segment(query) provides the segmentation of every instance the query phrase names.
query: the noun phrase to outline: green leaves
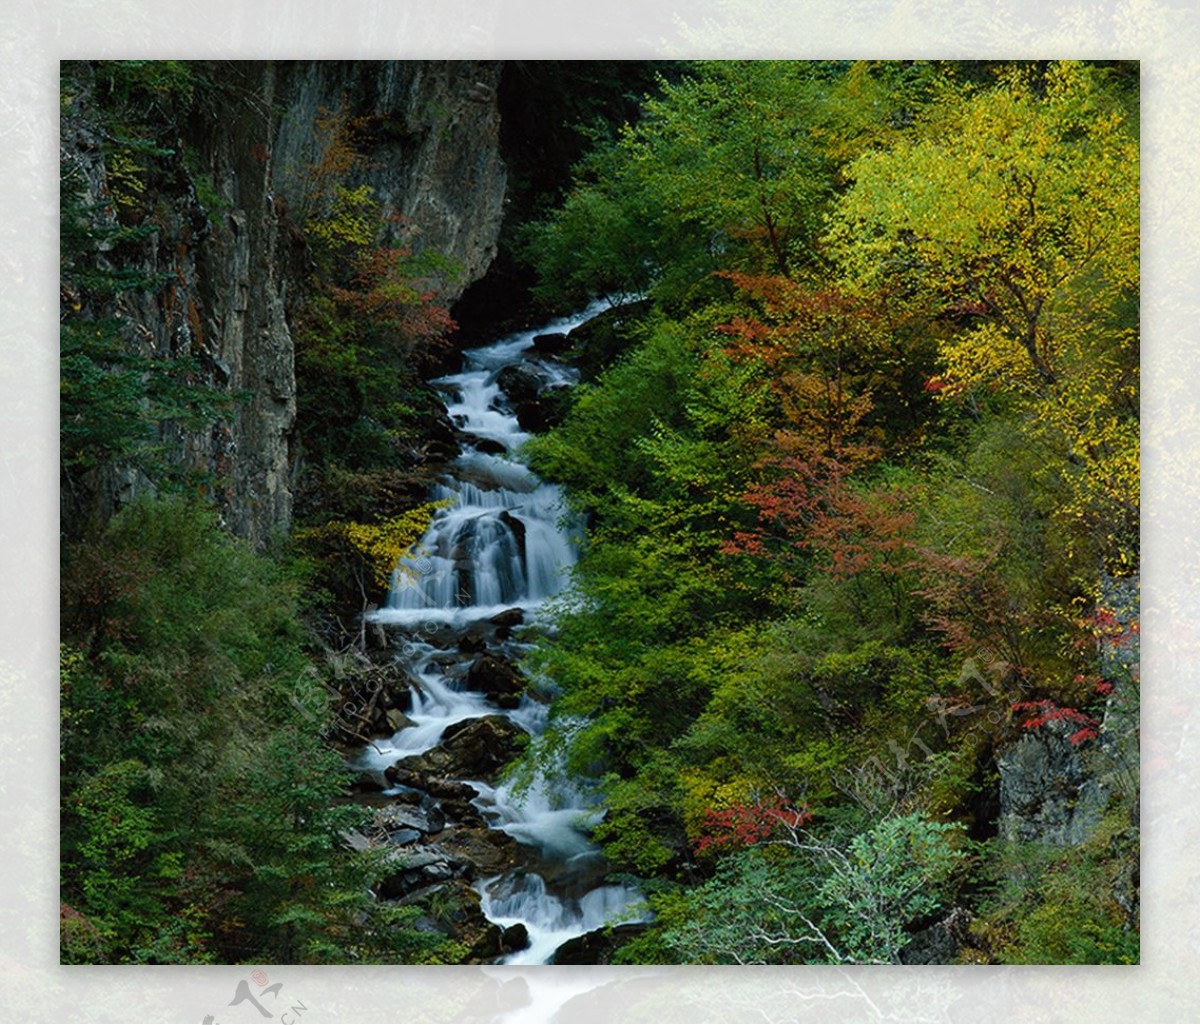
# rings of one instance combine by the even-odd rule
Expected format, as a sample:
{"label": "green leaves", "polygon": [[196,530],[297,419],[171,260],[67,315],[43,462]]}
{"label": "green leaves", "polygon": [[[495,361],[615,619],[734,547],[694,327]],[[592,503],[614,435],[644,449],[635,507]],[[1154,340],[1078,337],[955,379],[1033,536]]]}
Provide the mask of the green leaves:
{"label": "green leaves", "polygon": [[804,829],[747,849],[721,863],[713,880],[683,896],[657,902],[662,931],[660,939],[684,963],[754,964],[809,963],[893,964],[910,937],[905,927],[939,908],[949,891],[949,882],[964,857],[954,842],[959,828],[934,822],[916,814],[892,817],[840,844]]}
{"label": "green leaves", "polygon": [[160,433],[170,425],[195,431],[211,424],[231,409],[235,400],[197,382],[199,366],[190,358],[163,359],[131,353],[119,338],[120,325],[116,320],[64,324],[61,330],[60,391],[61,462],[67,471],[120,463],[133,464],[167,485],[179,472],[173,465],[171,445]]}
{"label": "green leaves", "polygon": [[681,81],[662,84],[662,97],[647,100],[641,120],[626,129],[618,142],[586,159],[577,171],[579,180],[559,211],[532,229],[530,249],[541,280],[541,295],[577,301],[589,294],[633,294],[652,290],[661,300],[676,303],[714,294],[708,275],[721,268],[787,274],[811,261],[810,245],[831,192],[827,156],[813,138],[809,125],[824,92],[827,67],[803,62],[697,62]]}
{"label": "green leaves", "polygon": [[64,918],[64,959],[98,962],[329,961],[370,958],[406,944],[413,956],[436,956],[441,938],[355,928],[368,906],[368,886],[377,880],[370,860],[344,848],[340,833],[361,823],[362,811],[337,802],[347,778],[344,762],[318,735],[328,696],[303,647],[307,639],[296,616],[301,581],[294,568],[270,561],[219,530],[213,510],[177,499],[138,502],[122,512],[97,542],[65,546],[63,574],[62,894],[73,914]]}
{"label": "green leaves", "polygon": [[889,148],[865,153],[847,168],[853,185],[839,201],[826,239],[845,273],[855,281],[921,295],[930,320],[943,324],[940,351],[945,395],[996,392],[1014,397],[1029,415],[1028,433],[1058,448],[1058,472],[1073,492],[1056,513],[1101,542],[1102,557],[1115,572],[1128,571],[1138,499],[1136,442],[1137,324],[1130,305],[1139,281],[1138,143],[1098,71],[1077,62],[1056,62],[1040,83],[1020,67],[1010,70],[996,88],[946,99],[934,118]]}
{"label": "green leaves", "polygon": [[153,227],[129,228],[112,223],[99,207],[86,201],[86,192],[77,166],[66,160],[61,166],[60,309],[60,405],[61,467],[67,476],[86,469],[118,463],[134,466],[168,486],[181,478],[165,435],[173,425],[187,430],[201,430],[232,410],[234,399],[202,383],[197,362],[190,357],[164,357],[142,351],[130,341],[131,323],[114,309],[113,301],[129,293],[158,293],[165,279],[142,271],[120,256],[153,233]]}

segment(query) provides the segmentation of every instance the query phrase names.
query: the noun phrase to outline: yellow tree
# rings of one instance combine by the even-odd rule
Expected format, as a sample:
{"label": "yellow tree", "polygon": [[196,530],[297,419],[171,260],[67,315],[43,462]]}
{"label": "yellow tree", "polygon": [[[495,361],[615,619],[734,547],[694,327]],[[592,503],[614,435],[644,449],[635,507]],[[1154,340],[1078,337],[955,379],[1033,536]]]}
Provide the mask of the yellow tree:
{"label": "yellow tree", "polygon": [[840,201],[827,238],[848,274],[859,282],[919,297],[941,326],[941,376],[933,382],[947,396],[983,389],[1011,394],[1025,409],[1029,428],[1052,440],[1065,456],[1060,470],[1069,491],[1062,513],[1103,531],[1104,557],[1114,569],[1134,559],[1138,504],[1137,323],[1139,174],[1137,140],[1097,69],[1077,62],[1059,62],[1040,75],[1023,66],[1010,69],[993,89],[959,93],[934,106],[912,133],[889,148],[865,153],[848,166],[850,186]]}

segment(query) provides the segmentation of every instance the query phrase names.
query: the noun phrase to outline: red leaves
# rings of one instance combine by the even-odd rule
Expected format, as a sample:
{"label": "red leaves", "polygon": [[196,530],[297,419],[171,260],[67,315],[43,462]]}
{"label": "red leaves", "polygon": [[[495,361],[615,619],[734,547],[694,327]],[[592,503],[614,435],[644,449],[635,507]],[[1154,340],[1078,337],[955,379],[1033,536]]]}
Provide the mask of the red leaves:
{"label": "red leaves", "polygon": [[876,355],[883,333],[878,307],[835,288],[811,289],[784,277],[758,277],[735,273],[724,274],[761,310],[761,318],[739,316],[717,329],[732,340],[725,350],[736,361],[757,363],[772,373],[772,386],[782,400],[785,414],[797,437],[829,454],[856,460],[875,455],[867,451],[851,454],[864,417],[873,407],[868,380],[876,374]]}
{"label": "red leaves", "polygon": [[[835,458],[817,455],[807,458],[780,452],[764,457],[759,464],[762,474],[760,481],[749,488],[743,496],[745,501],[758,511],[759,526],[755,531],[741,532],[723,546],[725,552],[763,555],[779,547],[769,542],[782,542],[785,548],[806,549],[810,543],[810,533],[815,523],[823,517],[834,514],[831,498],[842,486],[842,481],[850,470]],[[785,442],[779,438],[778,443],[781,450]]]}
{"label": "red leaves", "polygon": [[409,248],[380,247],[364,251],[355,262],[352,287],[327,286],[333,299],[362,321],[392,331],[409,351],[418,346],[442,341],[456,326],[447,309],[435,301],[435,293],[428,282],[421,279],[413,267],[413,254]]}
{"label": "red leaves", "polygon": [[700,834],[695,847],[697,854],[715,850],[726,850],[753,845],[765,841],[781,828],[795,830],[811,821],[813,815],[780,799],[772,802],[737,805],[724,809],[709,809],[704,816]]}
{"label": "red leaves", "polygon": [[1026,719],[1020,724],[1023,729],[1030,730],[1038,729],[1048,724],[1060,722],[1080,727],[1068,736],[1069,741],[1076,746],[1097,737],[1100,724],[1098,720],[1077,709],[1060,706],[1049,700],[1034,701],[1019,702],[1011,706],[1013,711],[1030,713]]}
{"label": "red leaves", "polygon": [[814,520],[810,533],[811,545],[829,558],[828,570],[835,579],[844,579],[869,571],[895,575],[912,568],[912,533],[916,520],[915,513],[903,508],[907,495],[897,489],[860,494],[845,486],[829,497],[831,514]]}
{"label": "red leaves", "polygon": [[1081,625],[1101,644],[1107,644],[1120,647],[1134,646],[1140,636],[1140,623],[1135,617],[1124,621],[1113,611],[1103,607],[1098,607],[1089,618],[1082,621]]}
{"label": "red leaves", "polygon": [[916,568],[925,583],[915,592],[926,601],[925,622],[942,635],[948,648],[966,656],[983,649],[996,652],[1012,673],[1023,673],[1025,642],[1035,625],[1033,616],[1022,609],[1005,586],[996,567],[1001,544],[998,539],[992,551],[983,557],[946,555],[926,549],[919,549]]}

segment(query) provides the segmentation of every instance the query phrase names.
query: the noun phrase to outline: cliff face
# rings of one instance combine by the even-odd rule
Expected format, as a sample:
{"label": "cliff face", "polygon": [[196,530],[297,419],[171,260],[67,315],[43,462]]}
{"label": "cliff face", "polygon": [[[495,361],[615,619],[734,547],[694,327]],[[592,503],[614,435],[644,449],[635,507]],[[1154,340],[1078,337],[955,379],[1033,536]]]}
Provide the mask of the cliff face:
{"label": "cliff face", "polygon": [[500,117],[497,99],[501,62],[388,62],[284,62],[277,67],[278,89],[285,108],[277,123],[273,144],[273,187],[293,210],[304,207],[304,170],[320,158],[321,135],[313,129],[322,115],[343,110],[354,123],[356,141],[364,159],[355,172],[356,183],[369,185],[384,210],[415,230],[416,244],[446,257],[455,271],[443,282],[441,293],[447,305],[454,303],[467,285],[481,277],[495,256],[505,198],[506,170],[500,155]]}
{"label": "cliff face", "polygon": [[[504,201],[505,169],[499,153],[498,62],[392,62],[225,62],[209,71],[220,87],[160,129],[174,151],[127,193],[125,206],[115,199],[123,170],[112,165],[86,91],[64,109],[61,144],[63,158],[78,168],[101,217],[154,229],[137,247],[138,270],[168,280],[162,290],[123,293],[105,313],[122,317],[124,344],[143,355],[196,358],[203,383],[239,397],[232,413],[211,430],[187,431],[171,427],[162,439],[183,465],[208,474],[227,527],[257,545],[290,523],[292,507],[291,463],[296,422],[296,386],[289,318],[305,272],[301,238],[289,213],[303,206],[304,171],[320,154],[322,139],[316,123],[323,110],[344,109],[355,121],[366,159],[358,175],[418,246],[443,255],[455,271],[439,287],[447,305],[484,272],[495,253]],[[154,483],[141,472],[107,466],[84,479],[81,492],[64,498],[64,514],[104,517]]]}

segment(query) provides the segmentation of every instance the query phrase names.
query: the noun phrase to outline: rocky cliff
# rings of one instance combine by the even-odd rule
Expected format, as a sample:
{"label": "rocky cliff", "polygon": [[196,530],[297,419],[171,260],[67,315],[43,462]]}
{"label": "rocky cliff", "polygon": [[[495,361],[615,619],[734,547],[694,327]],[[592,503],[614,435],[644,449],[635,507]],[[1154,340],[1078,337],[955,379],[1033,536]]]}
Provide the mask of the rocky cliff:
{"label": "rocky cliff", "polygon": [[272,142],[273,188],[293,208],[303,207],[305,185],[302,171],[319,160],[321,140],[314,127],[322,115],[343,110],[353,120],[356,140],[363,159],[355,174],[356,182],[368,185],[394,224],[412,229],[417,244],[447,258],[449,268],[440,290],[448,305],[458,298],[466,286],[482,276],[496,254],[506,189],[506,170],[500,155],[500,117],[497,101],[501,62],[443,61],[311,62],[284,62],[275,69],[282,103]]}
{"label": "rocky cliff", "polygon": [[[294,213],[304,203],[305,171],[320,155],[318,120],[324,112],[343,109],[353,120],[364,157],[355,174],[390,216],[388,232],[402,226],[413,243],[445,257],[440,293],[447,305],[484,272],[495,252],[503,208],[506,172],[499,153],[498,62],[375,62],[222,62],[203,66],[204,87],[179,91],[168,105],[150,86],[139,93],[138,123],[153,126],[153,145],[130,146],[99,113],[106,69],[91,64],[75,68],[75,85],[64,96],[61,147],[63,162],[82,178],[99,219],[149,231],[135,246],[109,260],[121,270],[136,262],[138,271],[166,285],[123,292],[96,316],[119,316],[124,345],[146,357],[195,359],[197,380],[238,398],[231,413],[216,425],[199,430],[160,427],[172,458],[203,474],[229,528],[257,545],[291,522],[293,484],[291,470],[296,414],[294,353],[289,321],[306,273],[303,238]],[[64,517],[105,517],[135,494],[155,486],[145,471],[109,465],[79,477],[64,492]]]}

